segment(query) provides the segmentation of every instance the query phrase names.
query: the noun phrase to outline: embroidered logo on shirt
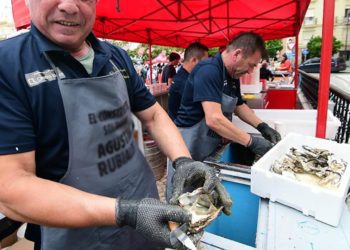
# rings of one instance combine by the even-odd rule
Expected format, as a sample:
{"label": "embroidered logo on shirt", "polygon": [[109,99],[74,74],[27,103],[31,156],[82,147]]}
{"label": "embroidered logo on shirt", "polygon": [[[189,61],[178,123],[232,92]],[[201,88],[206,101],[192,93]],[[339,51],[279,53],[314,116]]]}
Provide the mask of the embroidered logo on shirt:
{"label": "embroidered logo on shirt", "polygon": [[130,77],[127,70],[123,68],[119,69],[112,63],[113,67],[109,74],[111,75],[115,73],[120,72],[123,78],[125,79],[129,79]]}
{"label": "embroidered logo on shirt", "polygon": [[[55,71],[52,69],[47,69],[47,70],[40,72],[41,71],[36,71],[29,73],[25,74],[25,76],[27,83],[30,87],[33,87],[45,82],[53,81],[57,79]],[[65,78],[65,76],[63,72],[58,68],[59,76],[61,79]]]}

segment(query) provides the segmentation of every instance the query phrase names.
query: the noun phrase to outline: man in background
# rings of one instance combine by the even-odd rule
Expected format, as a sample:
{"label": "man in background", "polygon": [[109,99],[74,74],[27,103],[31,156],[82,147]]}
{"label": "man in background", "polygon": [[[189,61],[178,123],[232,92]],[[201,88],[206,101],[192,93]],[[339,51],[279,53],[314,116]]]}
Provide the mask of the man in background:
{"label": "man in background", "polygon": [[[194,159],[201,161],[213,153],[220,143],[223,138],[245,146],[257,155],[264,155],[274,144],[280,140],[280,136],[278,132],[271,128],[258,117],[255,114],[244,102],[241,96],[240,88],[239,77],[247,73],[252,73],[266,51],[263,39],[258,34],[251,32],[247,32],[240,34],[233,39],[222,53],[217,53],[216,56],[198,63],[187,79],[180,107],[174,122],[179,128]],[[232,116],[233,112],[242,120],[260,131],[264,138],[248,134],[237,127],[232,122]]]}
{"label": "man in background", "polygon": [[190,73],[197,64],[199,62],[204,59],[208,58],[208,48],[204,45],[198,42],[196,42],[191,44],[186,48],[184,56],[184,61],[182,66],[176,74],[175,73],[174,79],[169,91],[168,108],[168,113],[171,119],[175,120],[177,112],[180,106],[182,95],[187,78]]}
{"label": "man in background", "polygon": [[272,73],[268,68],[268,64],[266,60],[264,60],[261,65],[260,72],[260,79],[264,79],[268,81],[273,81],[274,78]]}
{"label": "man in background", "polygon": [[178,53],[174,52],[172,52],[169,56],[169,62],[164,68],[162,72],[162,83],[167,83],[167,85],[171,85],[174,77],[176,73],[176,69],[175,68],[178,64],[180,60],[180,56]]}

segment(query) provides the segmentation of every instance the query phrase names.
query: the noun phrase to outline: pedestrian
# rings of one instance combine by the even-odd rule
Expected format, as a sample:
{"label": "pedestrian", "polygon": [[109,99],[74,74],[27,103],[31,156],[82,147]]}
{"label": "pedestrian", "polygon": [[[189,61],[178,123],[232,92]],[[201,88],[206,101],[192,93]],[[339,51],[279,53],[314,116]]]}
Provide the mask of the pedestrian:
{"label": "pedestrian", "polygon": [[268,69],[268,64],[266,60],[264,60],[261,65],[260,72],[260,79],[265,79],[267,81],[271,81],[269,80],[273,81],[274,79],[272,72]]}
{"label": "pedestrian", "polygon": [[[170,241],[169,220],[180,224],[189,222],[191,215],[178,206],[160,203],[153,173],[133,139],[132,111],[137,116],[152,135],[163,152],[173,161],[176,169],[173,184],[180,191],[184,182],[201,179],[207,193],[218,189],[220,201],[229,211],[230,202],[213,170],[205,164],[192,160],[183,140],[174,124],[148,91],[133,67],[132,62],[125,51],[95,37],[92,32],[96,11],[97,0],[78,1],[64,0],[27,0],[31,18],[30,32],[0,42],[0,57],[8,63],[0,65],[0,212],[11,219],[29,223],[24,237],[35,242],[35,249],[155,249],[180,246],[180,241]],[[198,241],[201,233],[190,235],[194,242]],[[174,193],[175,204],[178,193]]]}
{"label": "pedestrian", "polygon": [[175,69],[178,64],[180,60],[180,56],[178,53],[174,52],[172,52],[169,56],[169,63],[163,68],[162,75],[162,83],[166,83],[167,85],[171,85],[173,81],[173,79],[176,73],[176,69]]}
{"label": "pedestrian", "polygon": [[198,62],[208,57],[208,47],[198,42],[196,42],[189,45],[186,49],[184,55],[184,61],[182,66],[179,70],[174,77],[173,83],[170,88],[169,92],[168,103],[168,113],[171,119],[175,121],[176,115],[180,105],[184,87],[189,74]]}
{"label": "pedestrian", "polygon": [[291,63],[288,59],[287,55],[284,53],[282,56],[282,60],[280,64],[277,68],[278,71],[288,71],[286,72],[290,73],[292,72],[292,68]]}

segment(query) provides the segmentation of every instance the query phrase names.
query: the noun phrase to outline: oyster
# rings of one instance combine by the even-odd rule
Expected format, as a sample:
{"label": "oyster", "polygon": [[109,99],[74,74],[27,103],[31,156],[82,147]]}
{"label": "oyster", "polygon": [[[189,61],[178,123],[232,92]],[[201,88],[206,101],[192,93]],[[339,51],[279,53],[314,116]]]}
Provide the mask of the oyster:
{"label": "oyster", "polygon": [[218,208],[212,203],[210,195],[204,192],[203,188],[199,188],[190,193],[188,192],[181,195],[178,199],[180,206],[189,211],[192,215],[191,221],[188,226],[188,232],[195,233],[199,231],[203,228],[207,226],[213,220],[218,216],[223,207]]}
{"label": "oyster", "polygon": [[347,162],[341,159],[336,159],[333,153],[326,149],[314,148],[304,145],[301,150],[291,147],[289,151],[281,160],[277,160],[271,167],[270,170],[278,174],[284,175],[298,180],[305,181],[318,184],[318,185],[329,188],[336,188],[340,185],[341,179],[347,167]]}

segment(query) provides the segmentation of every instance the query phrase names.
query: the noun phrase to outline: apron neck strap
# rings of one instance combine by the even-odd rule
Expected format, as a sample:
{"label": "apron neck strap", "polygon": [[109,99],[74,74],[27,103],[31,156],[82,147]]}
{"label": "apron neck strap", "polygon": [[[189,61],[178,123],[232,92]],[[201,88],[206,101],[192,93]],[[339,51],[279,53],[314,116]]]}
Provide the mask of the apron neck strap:
{"label": "apron neck strap", "polygon": [[[48,54],[45,52],[43,52],[45,59],[47,60],[51,67],[54,71],[57,77],[57,79],[61,80],[60,79],[59,68],[57,67],[56,66],[50,58]],[[109,61],[112,65],[114,72],[120,72],[119,68],[115,65],[111,59],[109,59]]]}

